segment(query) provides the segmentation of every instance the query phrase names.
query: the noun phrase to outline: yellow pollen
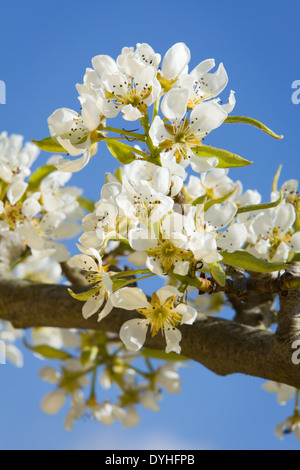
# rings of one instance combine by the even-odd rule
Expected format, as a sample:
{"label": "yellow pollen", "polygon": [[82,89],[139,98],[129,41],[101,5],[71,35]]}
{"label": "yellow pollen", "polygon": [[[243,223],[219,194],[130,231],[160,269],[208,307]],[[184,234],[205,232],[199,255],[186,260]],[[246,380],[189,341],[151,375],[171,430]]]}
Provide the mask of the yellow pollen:
{"label": "yellow pollen", "polygon": [[145,316],[150,323],[151,327],[152,336],[155,336],[159,330],[163,331],[169,327],[173,327],[178,325],[181,321],[181,316],[175,311],[174,304],[176,297],[177,296],[173,296],[167,299],[162,305],[156,293],[154,293],[151,302],[152,308],[147,309],[147,308],[136,310],[140,313]]}

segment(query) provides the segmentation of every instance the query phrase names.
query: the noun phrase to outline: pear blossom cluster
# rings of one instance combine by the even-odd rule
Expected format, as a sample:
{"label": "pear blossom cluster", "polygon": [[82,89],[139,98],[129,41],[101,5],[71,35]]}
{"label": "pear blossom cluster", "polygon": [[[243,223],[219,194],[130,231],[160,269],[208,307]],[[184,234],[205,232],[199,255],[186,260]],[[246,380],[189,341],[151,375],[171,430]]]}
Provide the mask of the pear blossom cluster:
{"label": "pear blossom cluster", "polygon": [[8,136],[4,131],[0,136],[0,230],[1,236],[9,236],[12,231],[17,234],[28,248],[30,253],[38,259],[51,256],[53,260],[60,262],[69,260],[69,253],[65,246],[56,240],[70,238],[77,235],[81,229],[78,220],[82,217],[84,212],[80,206],[78,199],[82,192],[79,188],[65,186],[73,174],[56,170],[54,165],[58,157],[54,156],[48,160],[45,174],[31,173],[31,166],[39,155],[39,151],[33,143],[26,143],[23,147],[23,137],[19,135]]}
{"label": "pear blossom cluster", "polygon": [[[244,189],[242,183],[229,178],[229,168],[246,166],[252,163],[235,154],[206,143],[211,133],[225,122],[246,122],[278,139],[282,138],[254,119],[231,115],[236,103],[234,90],[229,91],[224,104],[221,97],[229,81],[223,64],[216,65],[213,59],[202,60],[196,67],[190,67],[191,55],[187,46],[179,41],[162,56],[145,43],[123,48],[116,60],[107,55],[95,55],[81,83],[76,85],[80,110],[59,108],[48,119],[50,136],[42,140],[23,144],[23,136],[0,133],[0,276],[5,267],[16,278],[38,283],[64,284],[70,295],[82,303],[82,316],[86,321],[95,315],[99,322],[121,310],[133,312],[129,320],[125,319],[118,333],[45,327],[32,329],[27,338],[24,332],[15,330],[9,322],[0,322],[0,347],[4,345],[7,359],[20,368],[23,363],[22,353],[15,344],[20,338],[39,360],[59,360],[61,365],[44,366],[38,375],[54,388],[42,399],[41,408],[47,414],[56,414],[69,403],[64,427],[69,431],[79,419],[86,416],[108,426],[118,420],[126,428],[139,423],[138,405],[158,412],[163,389],[170,393],[179,393],[181,383],[178,370],[186,358],[181,356],[182,324],[190,328],[204,317],[220,312],[225,304],[226,283],[234,281],[234,275],[277,276],[300,258],[300,198],[297,179],[288,180],[278,187],[279,170],[275,176],[269,201],[264,201],[256,189]],[[85,168],[98,151],[102,169],[102,154],[108,151],[122,165],[113,173],[106,172],[99,200],[94,202],[84,198],[82,189],[68,185],[73,173]],[[267,383],[263,389],[278,394],[278,403],[283,404],[295,396],[295,414],[275,429],[279,438],[292,431],[300,439],[299,391],[284,384]],[[160,335],[165,343],[165,352],[148,350],[149,338]],[[45,164],[32,171],[39,153],[38,147],[53,154]],[[79,253],[71,256],[62,240],[77,237]],[[99,400],[98,390],[106,391],[118,389],[118,398]],[[131,129],[113,127],[110,120],[120,116]],[[83,292],[73,291],[73,275],[80,277]],[[6,254],[13,251],[7,242],[13,238],[17,248],[12,258]]]}
{"label": "pear blossom cluster", "polygon": [[[140,422],[139,407],[155,411],[159,411],[164,389],[167,393],[179,394],[181,389],[181,381],[178,370],[184,364],[179,360],[168,361],[167,356],[158,362],[148,357],[143,371],[136,369],[135,362],[139,355],[129,354],[116,335],[102,332],[81,332],[77,330],[48,327],[32,328],[28,336],[23,330],[13,328],[10,322],[0,321],[0,361],[5,360],[5,364],[9,362],[18,367],[23,367],[23,355],[18,343],[23,339],[36,358],[44,362],[49,359],[60,361],[59,366],[43,365],[38,376],[55,388],[45,395],[41,401],[41,408],[46,414],[53,415],[57,413],[63,408],[68,408],[64,422],[67,431],[71,431],[76,421],[84,417],[98,421],[107,426],[119,421],[126,428],[134,426]],[[50,284],[57,284],[62,281],[62,265],[50,257],[40,259],[31,254],[15,267],[14,274],[17,278],[34,282]],[[107,394],[116,386],[119,390],[119,397],[111,399],[107,396],[103,401],[99,401],[99,390]]]}
{"label": "pear blossom cluster", "polygon": [[299,402],[299,390],[293,387],[284,384],[272,382],[268,382],[263,385],[263,389],[268,392],[277,394],[277,400],[279,404],[283,406],[287,404],[290,400],[294,399],[295,403],[293,415],[289,417],[283,422],[276,426],[275,430],[275,434],[278,439],[282,440],[285,435],[293,433],[298,440],[300,440],[300,425]]}
{"label": "pear blossom cluster", "polygon": [[[239,252],[256,256],[252,259],[268,262],[284,262],[291,259],[300,252],[300,233],[296,221],[299,217],[298,197],[295,180],[284,183],[281,192],[273,191],[268,209],[261,202],[261,195],[255,190],[243,191],[241,182],[230,180],[227,169],[214,169],[199,176],[174,174],[173,170],[143,161],[134,161],[113,175],[108,173],[101,191],[101,198],[95,205],[95,211],[83,217],[83,233],[79,238],[82,254],[71,257],[70,265],[84,270],[92,289],[83,295],[70,293],[79,300],[85,300],[81,313],[86,319],[98,312],[98,321],[102,320],[116,307],[138,312],[142,316],[125,322],[120,331],[120,337],[129,351],[137,351],[143,346],[149,332],[154,336],[161,330],[166,340],[166,352],[180,352],[181,334],[177,327],[183,323],[192,325],[197,318],[197,310],[185,294],[197,291],[197,280],[199,275],[206,276],[209,272],[213,277],[216,266],[222,271],[223,258]],[[113,259],[113,254],[121,244],[120,255],[127,256],[127,261],[137,269],[128,272],[128,276],[133,273],[136,280],[158,275],[165,285],[148,298],[140,287],[131,287],[132,280],[126,280],[126,272],[121,275],[110,270],[106,260]],[[256,248],[263,243],[266,248],[264,253]]]}
{"label": "pear blossom cluster", "polygon": [[[63,335],[59,329],[41,328],[32,335],[31,340],[33,350],[39,351],[38,346],[43,348],[47,346],[54,347],[61,351],[66,349],[73,353],[63,361],[60,370],[51,366],[45,366],[40,370],[39,377],[56,388],[44,396],[41,402],[41,409],[47,414],[52,415],[57,414],[68,402],[69,408],[64,421],[66,431],[71,431],[76,421],[84,417],[88,417],[108,426],[118,421],[126,428],[137,425],[141,419],[138,413],[138,406],[158,412],[163,389],[170,393],[180,393],[181,383],[178,368],[183,364],[179,361],[165,361],[156,366],[148,361],[144,371],[137,370],[133,363],[135,356],[130,355],[122,349],[121,344],[115,336],[90,332],[78,334],[76,331],[66,330]],[[98,387],[107,393],[113,386],[118,388],[119,394],[117,399],[106,399],[98,402]],[[81,352],[81,358],[77,355]]]}
{"label": "pear blossom cluster", "polygon": [[11,363],[15,366],[19,368],[23,367],[23,355],[20,349],[16,343],[23,337],[23,330],[17,330],[12,326],[10,322],[4,321],[0,321],[0,364],[5,364],[9,361]]}
{"label": "pear blossom cluster", "polygon": [[[278,206],[271,209],[261,210],[257,214],[253,214],[248,217],[244,221],[248,229],[248,251],[257,257],[270,261],[277,262],[288,261],[292,260],[295,254],[300,252],[300,230],[299,217],[300,199],[298,191],[298,181],[293,179],[287,181],[282,185],[281,190],[284,197],[282,201]],[[278,191],[273,191],[271,195],[271,200],[278,200]]]}
{"label": "pear blossom cluster", "polygon": [[[92,68],[87,68],[82,83],[76,85],[81,111],[62,108],[55,110],[48,120],[48,124],[51,138],[60,148],[62,153],[67,153],[74,157],[82,155],[78,160],[61,158],[57,165],[58,170],[75,172],[85,167],[96,152],[99,142],[114,140],[107,134],[118,132],[122,135],[129,136],[134,133],[118,131],[110,126],[109,120],[121,115],[125,121],[138,122],[146,133],[146,137],[137,134],[132,136],[148,145],[147,153],[138,155],[144,159],[161,160],[162,165],[171,166],[180,164],[184,167],[190,163],[194,171],[203,172],[217,166],[219,162],[217,157],[208,157],[201,153],[202,142],[210,132],[219,127],[233,110],[235,105],[234,91],[230,92],[228,102],[223,104],[219,96],[228,84],[228,76],[222,63],[214,70],[216,64],[213,59],[204,60],[190,70],[189,65],[191,54],[189,48],[183,43],[174,43],[161,60],[161,55],[155,52],[149,44],[139,43],[134,47],[124,47],[116,60],[107,55],[97,55],[92,60]],[[152,122],[149,116],[150,108],[153,109]]]}

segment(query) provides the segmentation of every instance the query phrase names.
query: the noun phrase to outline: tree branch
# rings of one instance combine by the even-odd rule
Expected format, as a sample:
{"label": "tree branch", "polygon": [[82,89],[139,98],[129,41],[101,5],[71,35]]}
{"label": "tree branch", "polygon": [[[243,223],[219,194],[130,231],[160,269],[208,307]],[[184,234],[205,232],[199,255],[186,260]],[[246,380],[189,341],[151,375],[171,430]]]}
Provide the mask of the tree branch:
{"label": "tree branch", "polygon": [[[181,343],[182,349],[182,354],[200,363],[217,374],[224,376],[229,374],[240,373],[288,384],[300,388],[300,367],[293,364],[291,360],[292,352],[291,345],[297,333],[295,329],[287,335],[288,325],[284,328],[280,326],[277,334],[218,318],[209,318],[201,320],[192,326],[184,325],[180,327],[183,338]],[[85,321],[81,315],[82,303],[73,299],[68,293],[65,286],[35,284],[25,280],[3,279],[0,283],[0,319],[11,321],[15,328],[50,327],[100,330],[118,333],[121,326],[126,320],[139,316],[136,312],[130,312],[120,309],[115,309],[104,319],[98,324],[96,315]],[[152,338],[147,338],[146,346],[157,349],[165,349],[165,339],[159,334]],[[281,312],[281,316],[288,314],[287,310],[295,303],[295,291],[291,291],[284,298],[288,306]],[[297,291],[298,310],[299,314],[299,291]]]}

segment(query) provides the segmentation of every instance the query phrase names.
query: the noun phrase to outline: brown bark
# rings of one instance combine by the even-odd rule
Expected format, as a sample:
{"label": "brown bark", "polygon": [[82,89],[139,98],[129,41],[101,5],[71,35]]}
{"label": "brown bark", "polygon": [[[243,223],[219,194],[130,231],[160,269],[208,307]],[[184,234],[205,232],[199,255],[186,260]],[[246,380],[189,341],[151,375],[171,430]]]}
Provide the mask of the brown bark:
{"label": "brown bark", "polygon": [[[189,358],[200,363],[217,374],[225,376],[229,374],[240,373],[288,384],[300,388],[300,366],[292,364],[292,342],[297,339],[300,313],[299,289],[292,288],[281,293],[281,311],[279,315],[279,325],[277,333],[256,328],[236,322],[218,318],[208,318],[200,320],[192,326],[186,325],[180,327],[183,337],[181,344],[183,354]],[[120,309],[115,309],[104,319],[98,324],[96,314],[88,320],[84,320],[81,313],[82,303],[72,298],[67,291],[65,286],[56,285],[36,284],[25,281],[10,278],[0,280],[0,319],[11,321],[16,328],[26,328],[47,326],[52,327],[99,330],[117,332],[125,321],[139,315],[135,312],[130,312]],[[148,338],[146,345],[156,349],[164,349],[165,345],[163,337],[159,334],[153,338]],[[244,288],[255,288],[259,291],[262,285],[257,280],[250,282],[243,280]],[[240,291],[237,287],[229,283],[231,293]],[[266,287],[272,281],[263,281]],[[299,275],[294,272],[291,276]]]}

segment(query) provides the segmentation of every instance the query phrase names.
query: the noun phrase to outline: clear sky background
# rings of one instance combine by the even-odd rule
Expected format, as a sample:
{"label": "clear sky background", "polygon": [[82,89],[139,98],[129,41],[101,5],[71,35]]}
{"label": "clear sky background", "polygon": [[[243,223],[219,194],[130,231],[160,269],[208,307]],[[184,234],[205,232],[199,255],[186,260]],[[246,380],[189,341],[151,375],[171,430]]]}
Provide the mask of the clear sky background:
{"label": "clear sky background", "polygon": [[[273,176],[281,162],[283,166],[281,181],[299,176],[299,139],[300,107],[291,102],[293,80],[300,80],[299,36],[300,0],[243,0],[209,0],[163,0],[132,2],[91,0],[9,1],[0,6],[0,79],[5,81],[7,88],[7,105],[0,105],[0,131],[23,134],[26,140],[48,137],[47,118],[57,107],[79,108],[75,83],[81,82],[86,68],[91,66],[91,57],[100,54],[108,54],[116,58],[123,46],[134,46],[138,42],[147,42],[163,56],[170,46],[181,41],[187,44],[192,53],[191,68],[206,58],[215,58],[217,63],[223,62],[229,76],[229,85],[222,96],[225,102],[231,88],[236,92],[237,104],[233,114],[255,117],[286,137],[281,141],[277,141],[253,128],[240,125],[225,125],[211,134],[207,143],[230,150],[254,162],[251,167],[231,171],[231,178],[242,180],[245,189],[256,188],[262,193],[264,201],[268,201]],[[80,421],[71,434],[67,433],[62,425],[67,408],[54,417],[45,416],[39,409],[40,399],[52,388],[36,377],[42,363],[26,351],[24,369],[18,370],[9,365],[0,367],[0,449],[299,449],[299,444],[294,436],[287,436],[282,443],[273,436],[273,428],[292,413],[292,406],[279,407],[274,397],[261,390],[262,380],[239,376],[220,378],[194,362],[182,372],[183,390],[181,396],[165,394],[160,413],[142,411],[143,420],[137,428],[125,430],[117,423],[108,429],[96,422]],[[73,177],[72,184],[85,188],[85,196],[98,199],[106,171],[112,171],[117,165],[101,146],[100,151],[85,169]],[[43,164],[50,155],[43,153],[39,158],[38,164]]]}

